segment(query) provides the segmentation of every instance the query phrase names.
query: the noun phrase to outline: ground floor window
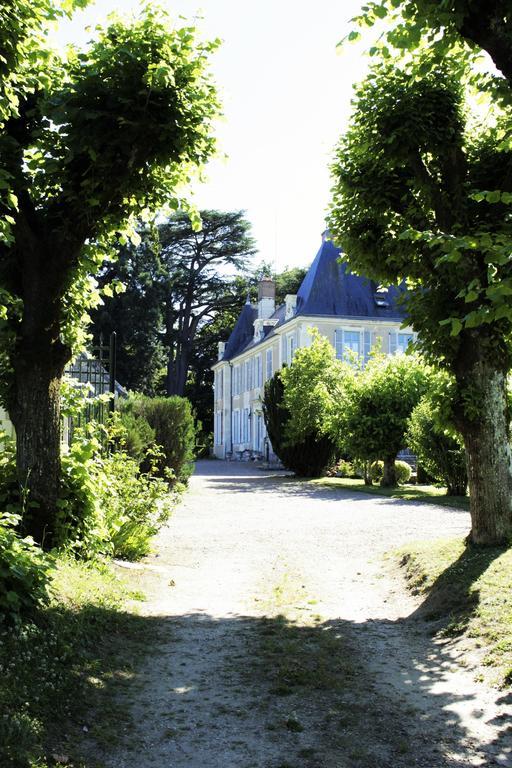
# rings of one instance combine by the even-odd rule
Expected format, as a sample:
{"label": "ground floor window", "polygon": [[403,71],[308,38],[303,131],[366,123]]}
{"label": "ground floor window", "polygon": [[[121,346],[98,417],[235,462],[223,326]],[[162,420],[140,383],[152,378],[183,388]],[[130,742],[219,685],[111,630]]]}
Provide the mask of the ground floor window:
{"label": "ground floor window", "polygon": [[234,410],[232,417],[232,440],[234,444],[240,443],[240,410]]}

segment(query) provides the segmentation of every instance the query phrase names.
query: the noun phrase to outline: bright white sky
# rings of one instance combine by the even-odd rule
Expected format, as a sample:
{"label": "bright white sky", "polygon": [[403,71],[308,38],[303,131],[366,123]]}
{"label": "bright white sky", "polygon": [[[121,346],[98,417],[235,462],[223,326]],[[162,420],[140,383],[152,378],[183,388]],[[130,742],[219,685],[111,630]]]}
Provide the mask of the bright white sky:
{"label": "bright white sky", "polygon": [[[191,21],[199,13],[203,18],[199,23],[203,38],[219,37],[224,42],[212,59],[212,70],[221,94],[225,117],[217,130],[221,150],[228,155],[228,160],[215,160],[207,168],[208,181],[195,189],[194,198],[199,207],[226,210],[245,209],[260,251],[256,260],[271,261],[278,271],[287,266],[309,265],[319,247],[329,195],[329,161],[334,145],[348,123],[353,83],[361,79],[368,64],[362,44],[348,45],[340,55],[335,46],[351,29],[350,19],[359,12],[364,0],[256,0],[160,0],[159,4]],[[86,27],[93,27],[113,11],[129,12],[138,8],[138,0],[97,0],[96,4],[77,14],[72,22],[61,25],[57,38],[59,43],[85,44],[92,34]]]}

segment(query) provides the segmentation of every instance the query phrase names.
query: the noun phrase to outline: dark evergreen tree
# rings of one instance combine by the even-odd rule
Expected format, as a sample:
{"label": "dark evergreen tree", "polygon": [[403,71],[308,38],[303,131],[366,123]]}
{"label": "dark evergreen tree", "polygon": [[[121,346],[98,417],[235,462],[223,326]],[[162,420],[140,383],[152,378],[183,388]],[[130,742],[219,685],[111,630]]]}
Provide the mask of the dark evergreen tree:
{"label": "dark evergreen tree", "polygon": [[291,470],[301,477],[319,477],[333,464],[336,458],[336,446],[329,437],[311,433],[301,442],[292,444],[287,440],[286,427],[290,419],[290,411],[283,405],[284,393],[284,387],[280,371],[277,371],[274,375],[265,385],[263,404],[263,413],[268,435],[275,453],[286,468]]}

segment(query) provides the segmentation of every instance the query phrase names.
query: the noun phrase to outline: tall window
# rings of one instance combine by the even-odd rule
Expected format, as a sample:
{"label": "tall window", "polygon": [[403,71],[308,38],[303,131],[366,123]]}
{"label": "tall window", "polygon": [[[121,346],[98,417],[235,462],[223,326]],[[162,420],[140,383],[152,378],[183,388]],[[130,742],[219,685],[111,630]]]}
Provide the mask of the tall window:
{"label": "tall window", "polygon": [[250,374],[250,362],[251,361],[247,360],[244,365],[245,373],[245,391],[249,391],[251,389]]}
{"label": "tall window", "polygon": [[240,383],[241,385],[240,376],[240,365],[238,365],[233,368],[233,395],[240,395]]}
{"label": "tall window", "polygon": [[224,393],[224,371],[222,368],[218,373],[218,397],[219,399],[223,399]]}
{"label": "tall window", "polygon": [[271,348],[266,351],[266,380],[272,378],[273,374],[273,352]]}
{"label": "tall window", "polygon": [[261,354],[258,354],[255,359],[256,370],[255,377],[255,387],[261,387],[263,382],[262,381],[262,358]]}
{"label": "tall window", "polygon": [[402,353],[405,353],[410,343],[414,341],[412,333],[397,333],[397,339],[396,350]]}
{"label": "tall window", "polygon": [[240,443],[240,412],[238,409],[233,411],[232,432],[232,440],[234,444]]}
{"label": "tall window", "polygon": [[336,357],[339,359],[347,359],[347,352],[350,351],[360,356],[362,352],[361,335],[361,331],[353,331],[341,329],[335,330],[335,343]]}
{"label": "tall window", "polygon": [[249,419],[250,409],[245,407],[242,414],[241,439],[241,443],[246,443],[250,442],[250,417]]}

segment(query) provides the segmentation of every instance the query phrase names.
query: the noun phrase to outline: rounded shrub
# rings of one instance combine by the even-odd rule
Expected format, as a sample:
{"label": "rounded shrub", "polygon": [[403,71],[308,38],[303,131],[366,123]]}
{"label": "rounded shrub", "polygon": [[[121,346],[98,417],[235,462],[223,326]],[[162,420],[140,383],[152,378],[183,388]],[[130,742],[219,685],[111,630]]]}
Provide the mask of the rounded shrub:
{"label": "rounded shrub", "polygon": [[[395,461],[396,481],[400,485],[407,483],[410,479],[412,472],[411,466],[406,462],[399,460]],[[372,462],[370,469],[370,477],[373,482],[378,483],[382,480],[384,463],[381,461]]]}

